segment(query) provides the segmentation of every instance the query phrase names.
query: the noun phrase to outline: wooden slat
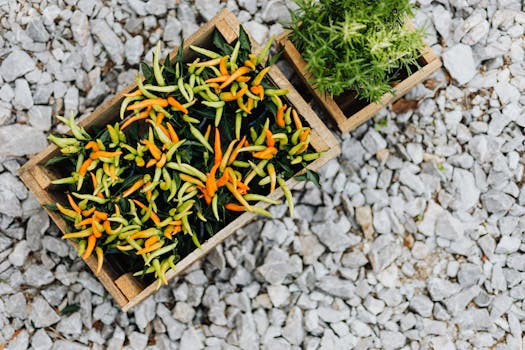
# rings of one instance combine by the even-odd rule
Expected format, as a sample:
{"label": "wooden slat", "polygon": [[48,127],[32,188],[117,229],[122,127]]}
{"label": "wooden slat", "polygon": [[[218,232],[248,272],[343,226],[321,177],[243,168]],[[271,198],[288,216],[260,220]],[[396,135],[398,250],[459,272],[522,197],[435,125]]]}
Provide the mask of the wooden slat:
{"label": "wooden slat", "polygon": [[[294,45],[288,38],[292,31],[285,31],[275,40],[284,52],[284,56],[292,67],[297,73],[302,81],[308,88],[314,97],[325,109],[335,122],[342,133],[350,132],[370,119],[382,109],[404,95],[416,85],[420,83],[441,67],[442,63],[435,55],[430,47],[427,45],[422,49],[420,59],[421,68],[394,87],[395,94],[385,93],[378,102],[369,104],[353,114],[347,116],[342,110],[333,98],[326,94],[321,93],[309,83],[309,73],[306,67],[307,63]],[[407,19],[405,24],[408,29],[415,31],[416,28],[411,21]]]}

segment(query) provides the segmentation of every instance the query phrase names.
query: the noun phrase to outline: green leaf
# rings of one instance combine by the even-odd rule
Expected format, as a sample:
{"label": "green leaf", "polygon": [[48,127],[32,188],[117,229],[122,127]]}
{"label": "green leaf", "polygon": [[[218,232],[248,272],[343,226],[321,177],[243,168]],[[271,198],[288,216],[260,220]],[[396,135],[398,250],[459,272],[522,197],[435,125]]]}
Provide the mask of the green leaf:
{"label": "green leaf", "polygon": [[65,160],[69,160],[70,159],[68,156],[62,155],[58,155],[60,156],[56,156],[48,160],[44,165],[44,167],[48,167],[55,164],[59,163]]}
{"label": "green leaf", "polygon": [[283,53],[283,50],[279,50],[278,52],[270,57],[268,61],[267,66],[271,66],[277,63],[277,62],[280,58]]}
{"label": "green leaf", "polygon": [[154,78],[153,69],[145,62],[141,62],[140,66],[141,68],[142,74],[144,75],[146,83],[147,82],[152,82],[150,81]]}
{"label": "green leaf", "polygon": [[60,312],[61,315],[68,315],[78,311],[79,309],[80,311],[80,306],[77,304],[70,304],[63,308]]}
{"label": "green leaf", "polygon": [[215,30],[213,34],[213,45],[217,48],[221,55],[230,55],[233,51],[233,47],[228,44],[220,33],[216,30]]}
{"label": "green leaf", "polygon": [[306,168],[306,172],[302,174],[295,177],[296,181],[309,181],[313,183],[316,187],[320,189],[321,188],[320,183],[320,177],[318,173],[312,170]]}
{"label": "green leaf", "polygon": [[249,52],[251,52],[251,43],[248,35],[244,29],[242,25],[240,25],[239,32],[239,39],[238,39],[240,43],[240,52],[244,51]]}

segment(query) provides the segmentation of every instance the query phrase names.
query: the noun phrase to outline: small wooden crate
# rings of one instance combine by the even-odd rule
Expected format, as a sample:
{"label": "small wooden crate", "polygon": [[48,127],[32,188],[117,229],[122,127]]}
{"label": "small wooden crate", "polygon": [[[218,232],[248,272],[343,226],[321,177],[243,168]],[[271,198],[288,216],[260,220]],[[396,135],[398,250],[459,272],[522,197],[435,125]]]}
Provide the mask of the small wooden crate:
{"label": "small wooden crate", "polygon": [[[382,109],[404,95],[416,85],[424,81],[433,73],[441,67],[442,63],[440,59],[436,56],[428,45],[424,47],[418,60],[421,68],[397,84],[394,88],[394,94],[388,93],[384,94],[378,102],[372,103],[367,103],[351,98],[344,103],[351,106],[352,112],[348,114],[345,114],[339,104],[329,95],[320,93],[316,88],[311,85],[309,81],[310,75],[306,67],[307,63],[299,52],[296,47],[288,38],[292,31],[288,30],[279,35],[275,42],[284,50],[284,56],[298,74],[302,81],[309,89],[317,101],[322,104],[333,119],[342,133],[350,132],[370,119]],[[415,27],[409,19],[405,25],[411,30],[415,30]]]}
{"label": "small wooden crate", "polygon": [[[318,152],[323,151],[325,154],[310,164],[309,168],[313,170],[319,169],[322,165],[339,154],[340,150],[339,142],[332,134],[292,86],[277,67],[273,66],[269,71],[268,76],[278,88],[290,90],[287,98],[304,118],[312,128],[311,135],[311,145]],[[109,255],[105,260],[103,267],[97,277],[124,312],[127,311],[156,291],[156,282],[149,285],[145,285],[130,273],[124,273]],[[47,204],[56,202],[67,203],[64,193],[60,188],[51,184],[52,180],[61,177],[43,166],[49,159],[61,153],[55,145],[51,145],[26,163],[19,171],[19,175],[41,204]],[[238,38],[240,22],[229,10],[223,10],[209,22],[201,27],[199,31],[192,35],[184,44],[184,57],[191,61],[195,58],[188,45],[195,45],[203,47],[209,47],[212,40],[214,29],[218,30],[229,44]],[[256,217],[253,213],[244,213],[203,243],[201,249],[196,248],[193,252],[177,263],[177,271],[169,270],[167,274],[167,279],[172,279],[192,264],[204,256],[236,231]],[[119,93],[99,107],[80,124],[87,129],[94,126],[102,126],[117,121],[119,114],[119,107],[123,99],[123,95],[137,88],[135,83],[129,85]],[[50,216],[62,232],[66,232],[67,223],[55,212],[47,210]],[[86,262],[93,272],[96,268],[96,258],[92,255]],[[280,198],[283,194],[280,188],[275,191],[268,197],[276,199]],[[254,53],[258,53],[261,49],[250,36]],[[287,180],[287,185],[291,188],[298,183],[294,178]],[[170,54],[175,57],[177,49]],[[259,206],[266,207],[260,202]]]}

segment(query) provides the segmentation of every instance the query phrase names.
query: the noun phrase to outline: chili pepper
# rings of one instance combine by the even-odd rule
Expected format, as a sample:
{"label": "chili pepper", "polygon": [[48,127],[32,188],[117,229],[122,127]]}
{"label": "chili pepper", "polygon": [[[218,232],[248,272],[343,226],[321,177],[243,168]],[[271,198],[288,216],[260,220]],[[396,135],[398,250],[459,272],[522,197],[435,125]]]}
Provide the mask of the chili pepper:
{"label": "chili pepper", "polygon": [[146,259],[145,261],[145,265],[149,265],[152,260],[156,258],[173,250],[178,244],[178,242],[175,242],[171,244],[163,247],[152,252],[149,255]]}
{"label": "chili pepper", "polygon": [[269,66],[261,70],[252,81],[251,84],[252,86],[256,86],[261,84],[262,80],[266,74],[267,74],[271,67]]}
{"label": "chili pepper", "polygon": [[288,153],[288,154],[292,156],[304,152],[308,146],[308,143],[304,142],[300,142],[289,150]]}
{"label": "chili pepper", "polygon": [[111,152],[105,151],[98,151],[96,152],[92,152],[90,155],[90,159],[97,160],[95,159],[104,158],[111,158],[116,157],[122,154],[122,152],[120,151],[115,151]]}
{"label": "chili pepper", "polygon": [[153,70],[155,78],[159,86],[165,86],[165,82],[159,65],[160,47],[161,42],[159,41],[158,41],[153,57]]}
{"label": "chili pepper", "polygon": [[298,156],[296,157],[290,161],[290,164],[294,165],[297,164],[301,163],[302,159],[302,157],[300,156]]}
{"label": "chili pepper", "polygon": [[254,213],[266,216],[267,217],[272,218],[272,214],[266,210],[260,207],[256,206],[251,206],[252,209]]}
{"label": "chili pepper", "polygon": [[250,211],[251,212],[252,210],[249,204],[242,196],[239,192],[232,184],[228,182],[225,186],[233,195],[246,209],[246,211]]}
{"label": "chili pepper", "polygon": [[312,153],[303,155],[302,158],[306,161],[312,161],[318,158],[322,155],[322,152],[317,152],[319,153]]}
{"label": "chili pepper", "polygon": [[220,132],[218,128],[215,128],[214,148],[214,162],[215,164],[219,164],[222,160],[223,155],[222,152],[221,141],[220,136]]}
{"label": "chili pepper", "polygon": [[87,241],[84,239],[83,239],[78,242],[77,252],[77,256],[80,257],[84,254],[86,247]]}
{"label": "chili pepper", "polygon": [[227,69],[226,62],[228,58],[228,56],[223,56],[219,61],[219,70],[222,76],[223,75],[229,75],[229,71]]}
{"label": "chili pepper", "polygon": [[97,247],[96,246],[95,251],[97,258],[97,265],[95,273],[97,275],[99,274],[101,270],[103,265],[104,259],[103,251],[101,247]]}
{"label": "chili pepper", "polygon": [[88,236],[92,235],[92,229],[90,226],[89,228],[79,231],[71,233],[64,234],[61,238],[62,239],[67,239],[81,238],[90,237]]}
{"label": "chili pepper", "polygon": [[185,181],[198,186],[204,186],[204,184],[199,180],[189,175],[182,173],[178,175],[180,177],[182,181]]}
{"label": "chili pepper", "polygon": [[181,103],[171,96],[170,95],[167,99],[167,101],[169,105],[185,114],[188,114],[188,111]]}
{"label": "chili pepper", "polygon": [[77,213],[81,213],[82,210],[80,208],[68,192],[67,197],[68,201],[72,209]]}
{"label": "chili pepper", "polygon": [[72,132],[74,137],[78,140],[82,141],[86,141],[90,139],[91,138],[89,134],[81,127],[75,122],[73,113],[71,113],[69,119],[60,116],[56,116],[57,119],[61,121],[65,124],[70,128]]}
{"label": "chili pepper", "polygon": [[189,64],[191,63],[186,64],[189,66],[202,67],[217,66],[223,58],[224,57],[220,57],[201,62],[193,63]]}
{"label": "chili pepper", "polygon": [[194,51],[200,54],[208,57],[213,59],[222,57],[220,55],[210,50],[202,48],[192,45],[190,45],[190,48]]}
{"label": "chili pepper", "polygon": [[137,251],[136,254],[137,255],[142,255],[156,250],[162,247],[164,243],[163,240],[145,248],[143,248]]}
{"label": "chili pepper", "polygon": [[241,97],[237,99],[237,103],[240,109],[248,114],[251,114],[251,110],[246,106],[242,97]]}
{"label": "chili pepper", "polygon": [[127,197],[136,191],[145,184],[144,183],[144,182],[142,178],[138,180],[131,186],[122,193],[122,195],[125,199]]}
{"label": "chili pepper", "polygon": [[189,124],[191,134],[207,149],[211,152],[213,152],[213,149],[205,138],[199,130],[193,126],[194,125]]}
{"label": "chili pepper", "polygon": [[255,63],[257,65],[262,63],[268,54],[274,39],[274,36],[272,36],[265,45],[260,52],[256,58]]}
{"label": "chili pepper", "polygon": [[94,238],[99,238],[102,236],[103,226],[95,220],[93,220],[91,224],[93,235],[96,237]]}
{"label": "chili pepper", "polygon": [[308,141],[311,129],[309,128],[305,128],[301,133],[299,137],[299,141],[302,142],[306,142]]}
{"label": "chili pepper", "polygon": [[287,105],[282,105],[282,106],[278,108],[276,115],[276,124],[280,127],[285,127],[285,121],[283,115],[283,114],[287,107]]}
{"label": "chili pepper", "polygon": [[161,98],[151,98],[149,99],[143,100],[139,102],[137,102],[127,107],[126,110],[131,110],[142,109],[148,107],[158,106],[163,107],[167,107],[169,102],[165,99]]}
{"label": "chili pepper", "polygon": [[95,247],[96,242],[96,238],[95,235],[91,234],[87,239],[87,244],[86,249],[82,257],[82,259],[87,260],[91,255]]}
{"label": "chili pepper", "polygon": [[86,199],[86,200],[95,202],[99,204],[105,204],[108,200],[109,199],[100,198],[96,196],[87,194],[81,194],[74,192],[72,192],[72,195],[80,199]]}
{"label": "chili pepper", "polygon": [[192,101],[184,85],[184,82],[182,78],[179,78],[178,83],[179,90],[182,95],[186,100],[188,102]]}
{"label": "chili pepper", "polygon": [[275,205],[279,204],[282,202],[279,200],[277,200],[269,198],[266,196],[261,195],[257,194],[247,194],[242,197],[248,201],[259,201],[269,203]]}
{"label": "chili pepper", "polygon": [[[138,88],[142,93],[144,96],[145,97],[151,99],[158,98],[158,97],[150,92],[146,89],[144,88],[142,80],[140,76],[138,75],[137,75],[135,80]],[[121,112],[121,120],[123,115]],[[122,112],[122,107],[121,110]]]}
{"label": "chili pepper", "polygon": [[264,88],[260,85],[253,85],[255,86],[251,86],[250,89],[251,92],[256,95],[262,100],[264,99]]}
{"label": "chili pepper", "polygon": [[147,84],[143,86],[145,88],[144,89],[152,91],[166,93],[170,93],[174,92],[178,90],[178,86],[174,85],[166,86],[159,86],[148,84]]}
{"label": "chili pepper", "polygon": [[134,101],[141,100],[144,98],[141,96],[133,96],[131,97],[126,97],[121,104],[120,109],[120,118],[121,120],[124,119],[125,111],[126,111],[129,104]]}
{"label": "chili pepper", "polygon": [[161,152],[159,148],[152,142],[151,142],[148,140],[144,139],[140,142],[147,146],[149,151],[156,161],[160,160],[161,156]]}
{"label": "chili pepper", "polygon": [[215,101],[217,102],[209,101],[202,101],[201,103],[209,107],[216,108],[224,107],[225,103],[225,101]]}
{"label": "chili pepper", "polygon": [[290,190],[287,186],[285,180],[279,177],[278,176],[277,180],[279,184],[288,203],[290,217],[293,217],[294,207],[293,198],[292,194]]}
{"label": "chili pepper", "polygon": [[244,60],[244,65],[252,70],[256,70],[256,67],[251,61],[247,60],[245,62]]}
{"label": "chili pepper", "polygon": [[301,129],[303,128],[302,123],[296,110],[297,109],[292,109],[292,115],[296,130]]}
{"label": "chili pepper", "polygon": [[130,93],[123,93],[122,96],[127,97],[132,97],[141,96],[142,94],[143,93],[139,90],[136,90]]}
{"label": "chili pepper", "polygon": [[248,73],[251,70],[247,67],[243,66],[244,67],[240,67],[234,72],[229,76],[229,78],[222,83],[219,88],[222,89],[223,89],[229,85],[239,77],[243,75]]}
{"label": "chili pepper", "polygon": [[267,147],[266,149],[262,151],[256,152],[253,155],[253,157],[260,159],[271,159],[277,153],[277,149],[274,147]]}
{"label": "chili pepper", "polygon": [[78,214],[75,210],[64,208],[60,203],[56,203],[57,209],[64,215],[74,219],[75,218],[79,215]]}
{"label": "chili pepper", "polygon": [[[205,80],[205,83],[223,83],[229,79],[230,77],[230,75],[220,75],[220,76],[213,78],[212,78]],[[218,87],[221,89],[223,89],[219,87],[221,86]]]}
{"label": "chili pepper", "polygon": [[50,141],[57,145],[58,147],[63,148],[69,146],[78,146],[80,145],[80,141],[75,138],[63,138],[55,136],[51,134],[47,137],[49,141]]}
{"label": "chili pepper", "polygon": [[242,205],[241,205],[234,203],[226,203],[224,206],[227,210],[239,212],[240,211],[244,211],[247,209]]}
{"label": "chili pepper", "polygon": [[275,168],[273,164],[271,163],[270,162],[267,166],[268,173],[270,181],[270,193],[271,193],[275,190],[276,182],[277,178]]}

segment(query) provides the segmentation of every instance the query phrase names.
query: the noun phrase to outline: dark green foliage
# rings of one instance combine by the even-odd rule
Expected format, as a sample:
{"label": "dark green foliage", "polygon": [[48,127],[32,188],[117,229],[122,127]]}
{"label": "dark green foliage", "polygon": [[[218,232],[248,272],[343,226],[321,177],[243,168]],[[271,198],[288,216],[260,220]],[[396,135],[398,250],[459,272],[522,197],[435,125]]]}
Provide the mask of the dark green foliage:
{"label": "dark green foliage", "polygon": [[415,32],[407,30],[403,25],[404,19],[413,15],[413,7],[408,0],[293,0],[300,8],[296,11],[291,11],[291,22],[288,27],[293,30],[290,38],[308,63],[307,67],[312,75],[311,81],[321,92],[336,96],[348,91],[356,93],[357,97],[371,101],[377,101],[385,92],[392,92],[391,82],[395,81],[398,73],[417,66],[417,59],[424,44],[423,39],[424,33],[420,30]]}

